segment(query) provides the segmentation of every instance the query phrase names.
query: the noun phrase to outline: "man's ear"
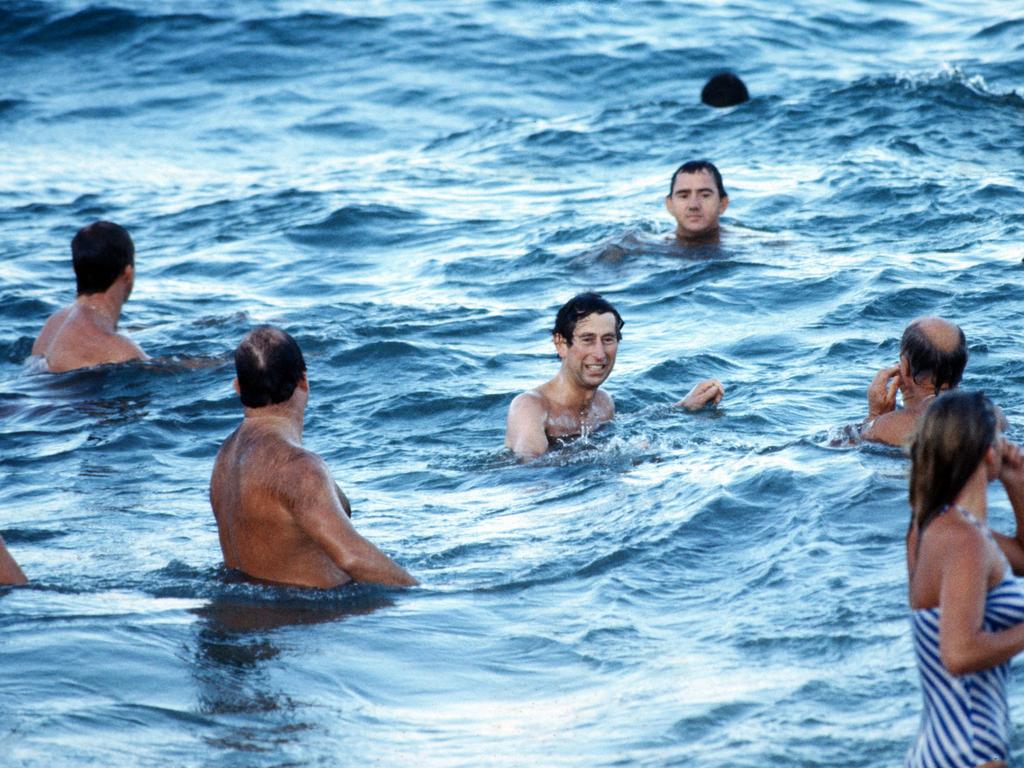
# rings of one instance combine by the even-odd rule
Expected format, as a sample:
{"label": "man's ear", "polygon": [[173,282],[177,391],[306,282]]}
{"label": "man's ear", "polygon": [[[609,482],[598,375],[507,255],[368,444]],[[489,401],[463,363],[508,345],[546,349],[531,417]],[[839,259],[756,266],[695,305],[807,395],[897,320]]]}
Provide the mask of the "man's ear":
{"label": "man's ear", "polygon": [[240,395],[240,385],[237,376],[233,379],[232,386],[236,394]]}
{"label": "man's ear", "polygon": [[665,207],[667,211],[671,214],[673,214],[672,199],[671,195],[667,195],[665,198]]}
{"label": "man's ear", "polygon": [[557,353],[559,357],[564,359],[567,353],[568,345],[564,337],[559,333],[552,333],[552,339]]}
{"label": "man's ear", "polygon": [[309,385],[307,375],[304,371],[301,378],[297,383],[297,388],[300,388],[307,392],[309,391]]}
{"label": "man's ear", "polygon": [[720,201],[719,214],[724,213],[727,208],[729,203],[729,199],[728,195],[721,197]]}
{"label": "man's ear", "polygon": [[909,363],[905,355],[901,355],[899,359],[899,370],[902,381],[909,383],[912,380]]}

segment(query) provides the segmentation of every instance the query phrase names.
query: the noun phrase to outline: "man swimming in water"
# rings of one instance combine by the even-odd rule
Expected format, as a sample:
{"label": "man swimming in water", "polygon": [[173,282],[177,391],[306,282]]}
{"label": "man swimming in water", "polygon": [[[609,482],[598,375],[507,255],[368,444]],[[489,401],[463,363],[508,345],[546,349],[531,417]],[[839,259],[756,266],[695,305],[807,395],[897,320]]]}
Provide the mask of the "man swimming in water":
{"label": "man swimming in water", "polygon": [[58,311],[48,319],[32,347],[31,354],[42,358],[49,372],[61,372],[108,363],[116,363],[149,358],[130,338],[116,332],[122,308],[130,295],[134,284],[134,245],[127,231],[113,222],[99,221],[80,229],[71,243],[73,268],[76,276],[77,296],[74,303]]}
{"label": "man swimming in water", "polygon": [[225,564],[261,581],[329,589],[352,580],[391,585],[416,585],[414,578],[355,530],[350,521],[350,503],[333,480],[323,459],[302,447],[302,433],[309,388],[302,352],[289,334],[270,326],[261,326],[248,333],[235,352],[236,374],[234,385],[244,407],[244,420],[219,449],[211,477],[210,498],[217,525]]}
{"label": "man swimming in water", "polygon": [[[922,317],[911,322],[902,334],[899,364],[880,369],[867,390],[868,415],[861,429],[861,437],[865,440],[897,446],[906,446],[913,438],[919,419],[936,396],[943,391],[959,386],[968,358],[967,343],[963,332],[957,325],[937,317]],[[902,392],[903,408],[896,410],[896,391]]]}
{"label": "man swimming in water", "polygon": [[[558,439],[588,433],[614,417],[615,409],[611,396],[598,388],[612,372],[624,322],[616,309],[596,293],[583,293],[574,297],[558,311],[552,336],[556,351],[561,359],[561,368],[555,377],[541,386],[517,396],[509,407],[505,445],[521,459],[528,460],[541,455]],[[709,403],[717,404],[725,394],[722,384],[714,379],[707,379],[696,385],[685,398],[675,405],[696,411]]]}
{"label": "man swimming in water", "polygon": [[6,548],[4,540],[0,536],[0,585],[22,585],[27,583],[27,579],[21,569]]}
{"label": "man swimming in water", "polygon": [[719,217],[727,209],[729,201],[720,172],[713,164],[705,160],[697,160],[685,163],[676,170],[670,182],[670,193],[666,196],[665,207],[677,223],[675,236],[678,243],[688,245],[711,244],[718,243],[720,234]]}

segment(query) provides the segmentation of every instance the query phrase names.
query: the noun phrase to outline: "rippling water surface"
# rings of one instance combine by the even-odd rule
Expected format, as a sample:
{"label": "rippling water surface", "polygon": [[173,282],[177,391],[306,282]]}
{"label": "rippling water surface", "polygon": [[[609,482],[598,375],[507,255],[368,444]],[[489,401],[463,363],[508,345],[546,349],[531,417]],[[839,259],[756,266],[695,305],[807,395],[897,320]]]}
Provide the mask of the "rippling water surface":
{"label": "rippling water surface", "polygon": [[[1012,3],[905,0],[816,2],[484,2],[15,2],[0,6],[0,452],[0,529],[33,585],[0,593],[0,734],[8,766],[504,765],[869,766],[898,764],[915,729],[921,701],[908,638],[901,545],[907,516],[904,460],[889,450],[832,445],[843,427],[864,417],[864,390],[874,370],[894,360],[903,325],[924,312],[960,321],[972,350],[965,383],[992,393],[1018,430],[1024,414],[1020,334],[1024,207],[1024,14]],[[408,591],[359,586],[324,593],[250,586],[224,572],[205,490],[216,448],[240,418],[228,356],[246,330],[261,321],[289,328],[306,352],[312,388],[305,440],[325,457],[355,506],[357,526],[424,582]],[[556,371],[548,330],[558,306],[580,289],[599,289],[623,311],[626,334],[610,382],[621,417],[592,438],[520,467],[500,450],[508,402]],[[40,376],[24,363],[45,316],[74,296],[67,244],[78,226],[99,217],[124,223],[137,242],[137,286],[121,324],[159,363]],[[731,197],[722,244],[686,251],[671,245],[662,202],[673,168],[705,155],[721,167]],[[754,98],[739,108],[713,111],[697,103],[703,80],[724,67],[742,74]],[[667,407],[705,375],[722,379],[728,394],[719,410],[688,415]],[[1024,722],[1024,686],[1011,690],[1013,717]],[[1008,503],[997,495],[993,519],[1009,524]]]}

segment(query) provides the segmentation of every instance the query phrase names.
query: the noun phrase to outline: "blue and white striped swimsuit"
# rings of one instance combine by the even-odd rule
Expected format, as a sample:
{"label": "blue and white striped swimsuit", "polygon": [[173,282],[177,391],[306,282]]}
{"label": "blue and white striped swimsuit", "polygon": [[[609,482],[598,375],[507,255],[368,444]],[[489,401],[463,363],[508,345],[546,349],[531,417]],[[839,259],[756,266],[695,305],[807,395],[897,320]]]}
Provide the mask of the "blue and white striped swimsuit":
{"label": "blue and white striped swimsuit", "polygon": [[[1009,662],[984,670],[955,677],[950,674],[941,662],[939,650],[939,607],[912,611],[913,643],[923,691],[924,709],[918,734],[906,757],[907,768],[974,768],[989,761],[1009,759],[1009,717],[1006,687],[1009,671]],[[1007,564],[1005,577],[987,593],[982,627],[987,631],[999,631],[1024,621],[1024,589],[1013,577]]]}

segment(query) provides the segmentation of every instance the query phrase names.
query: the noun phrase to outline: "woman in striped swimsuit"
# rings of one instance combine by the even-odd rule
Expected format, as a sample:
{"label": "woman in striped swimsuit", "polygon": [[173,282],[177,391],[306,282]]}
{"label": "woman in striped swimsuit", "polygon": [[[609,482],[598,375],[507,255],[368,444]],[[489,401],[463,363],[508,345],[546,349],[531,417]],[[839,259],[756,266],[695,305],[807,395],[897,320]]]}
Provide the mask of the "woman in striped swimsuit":
{"label": "woman in striped swimsuit", "polygon": [[[918,734],[907,755],[906,765],[966,768],[1005,766],[1009,758],[1009,723],[1006,687],[1010,659],[1024,648],[1024,590],[1010,572],[1024,573],[1024,459],[1019,448],[1003,439],[996,410],[983,393],[954,391],[942,395],[928,408],[911,450],[910,498],[912,518],[907,538],[907,559],[914,648],[923,691],[924,709]],[[997,477],[1006,490],[1017,523],[1014,537],[993,533],[987,526],[987,486]]]}

